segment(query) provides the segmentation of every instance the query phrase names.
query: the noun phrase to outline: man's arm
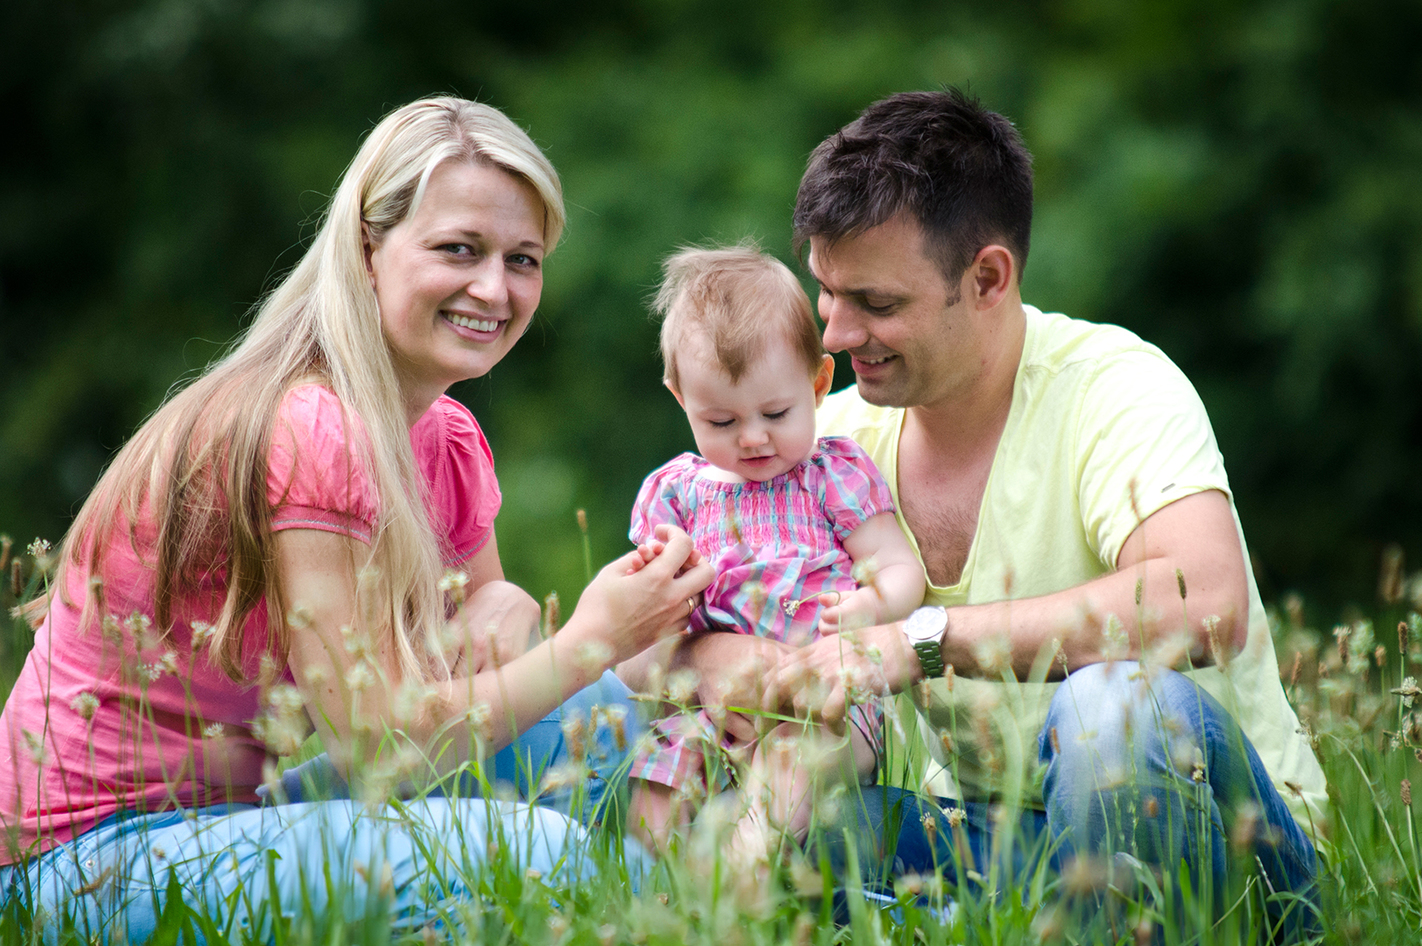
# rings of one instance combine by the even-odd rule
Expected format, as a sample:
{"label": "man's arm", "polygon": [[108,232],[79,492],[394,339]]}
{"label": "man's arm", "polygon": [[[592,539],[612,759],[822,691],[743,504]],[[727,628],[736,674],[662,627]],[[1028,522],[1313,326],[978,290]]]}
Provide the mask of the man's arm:
{"label": "man's arm", "polygon": [[[1112,659],[1135,659],[1154,650],[1162,662],[1181,663],[1187,655],[1194,666],[1216,662],[1243,647],[1248,631],[1248,581],[1242,549],[1228,497],[1211,489],[1182,498],[1147,517],[1128,537],[1117,559],[1117,571],[1069,589],[1034,598],[949,608],[942,658],[961,676],[998,676],[1008,670],[1022,680],[1045,669],[1048,678],[1061,678],[1067,670]],[[766,699],[769,705],[792,705],[800,712],[820,713],[832,720],[843,714],[845,677],[886,692],[902,692],[922,678],[916,654],[908,647],[898,623],[864,630],[853,649],[828,637],[791,655],[776,673]],[[811,704],[812,693],[827,692],[822,708]],[[819,678],[820,687],[806,687],[808,677]]]}

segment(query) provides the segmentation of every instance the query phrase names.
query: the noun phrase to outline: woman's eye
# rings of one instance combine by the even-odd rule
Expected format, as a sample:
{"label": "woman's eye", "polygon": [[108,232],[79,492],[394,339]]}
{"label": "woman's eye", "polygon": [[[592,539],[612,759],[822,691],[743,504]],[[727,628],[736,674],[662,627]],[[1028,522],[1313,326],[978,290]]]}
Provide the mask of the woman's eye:
{"label": "woman's eye", "polygon": [[540,264],[538,259],[527,254],[514,254],[507,259],[513,265],[524,268],[537,268]]}
{"label": "woman's eye", "polygon": [[465,257],[471,257],[475,255],[475,249],[468,244],[456,243],[440,245],[440,250],[451,255]]}

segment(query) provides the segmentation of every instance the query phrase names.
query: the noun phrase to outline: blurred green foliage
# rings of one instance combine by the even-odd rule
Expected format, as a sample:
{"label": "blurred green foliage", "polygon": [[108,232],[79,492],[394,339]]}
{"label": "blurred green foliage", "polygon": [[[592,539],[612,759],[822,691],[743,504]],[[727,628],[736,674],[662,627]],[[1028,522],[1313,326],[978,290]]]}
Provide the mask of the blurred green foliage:
{"label": "blurred green foliage", "polygon": [[1125,325],[1164,348],[1197,384],[1215,422],[1266,596],[1295,588],[1328,609],[1370,587],[1380,549],[1391,540],[1422,553],[1422,387],[1422,5],[1413,0],[1005,0],[999,4],[732,0],[549,0],[534,6],[335,0],[8,0],[0,9],[0,85],[10,109],[0,163],[0,529],[57,539],[107,459],[175,383],[201,369],[241,329],[250,305],[294,262],[361,136],[387,109],[429,92],[452,92],[494,103],[528,128],[562,173],[571,210],[567,239],[550,261],[539,321],[491,376],[457,388],[492,439],[506,500],[498,531],[508,573],[537,596],[556,588],[570,604],[584,577],[574,509],[588,509],[596,559],[624,550],[627,513],[641,476],[692,441],[664,390],[646,303],[662,257],[680,243],[753,237],[788,259],[790,210],[806,154],[871,100],[895,91],[959,83],[1017,122],[1036,156],[1038,217],[1023,297],[1042,308]]}

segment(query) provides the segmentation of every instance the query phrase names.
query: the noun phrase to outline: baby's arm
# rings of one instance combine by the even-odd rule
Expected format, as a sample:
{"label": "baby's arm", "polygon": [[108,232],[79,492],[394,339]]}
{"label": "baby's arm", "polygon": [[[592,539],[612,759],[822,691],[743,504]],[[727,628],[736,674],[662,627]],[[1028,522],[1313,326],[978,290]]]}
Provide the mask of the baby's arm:
{"label": "baby's arm", "polygon": [[858,589],[841,597],[832,593],[821,596],[821,602],[827,605],[821,616],[820,629],[822,633],[835,633],[841,630],[887,623],[902,619],[922,603],[926,588],[922,567],[899,527],[893,513],[885,512],[873,516],[866,520],[845,539],[844,546],[856,566],[872,564],[869,575]]}

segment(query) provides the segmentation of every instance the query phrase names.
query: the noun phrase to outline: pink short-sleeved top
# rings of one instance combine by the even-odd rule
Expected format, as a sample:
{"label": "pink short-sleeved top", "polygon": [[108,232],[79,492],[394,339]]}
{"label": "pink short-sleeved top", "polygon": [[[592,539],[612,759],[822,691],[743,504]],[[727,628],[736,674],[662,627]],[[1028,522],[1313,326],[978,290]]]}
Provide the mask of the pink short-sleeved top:
{"label": "pink short-sleeved top", "polygon": [[[123,625],[121,634],[78,625],[90,578],[83,568],[66,567],[63,574],[72,607],[56,597],[0,718],[0,864],[12,863],[60,844],[116,812],[255,801],[268,749],[250,731],[261,710],[259,688],[232,681],[192,645],[192,622],[216,620],[225,589],[225,571],[219,566],[193,576],[194,590],[174,604],[172,631],[161,641],[152,623],[153,524],[140,521],[132,542],[122,522],[106,553],[103,608]],[[267,483],[273,531],[314,528],[370,542],[381,506],[357,459],[364,442],[363,429],[327,388],[312,384],[293,388],[279,405],[271,443]],[[441,396],[411,429],[411,441],[423,481],[426,506],[448,567],[467,561],[488,542],[501,501],[489,446],[471,413],[456,401]],[[254,678],[268,641],[265,603],[258,603],[243,628],[242,666]]]}

